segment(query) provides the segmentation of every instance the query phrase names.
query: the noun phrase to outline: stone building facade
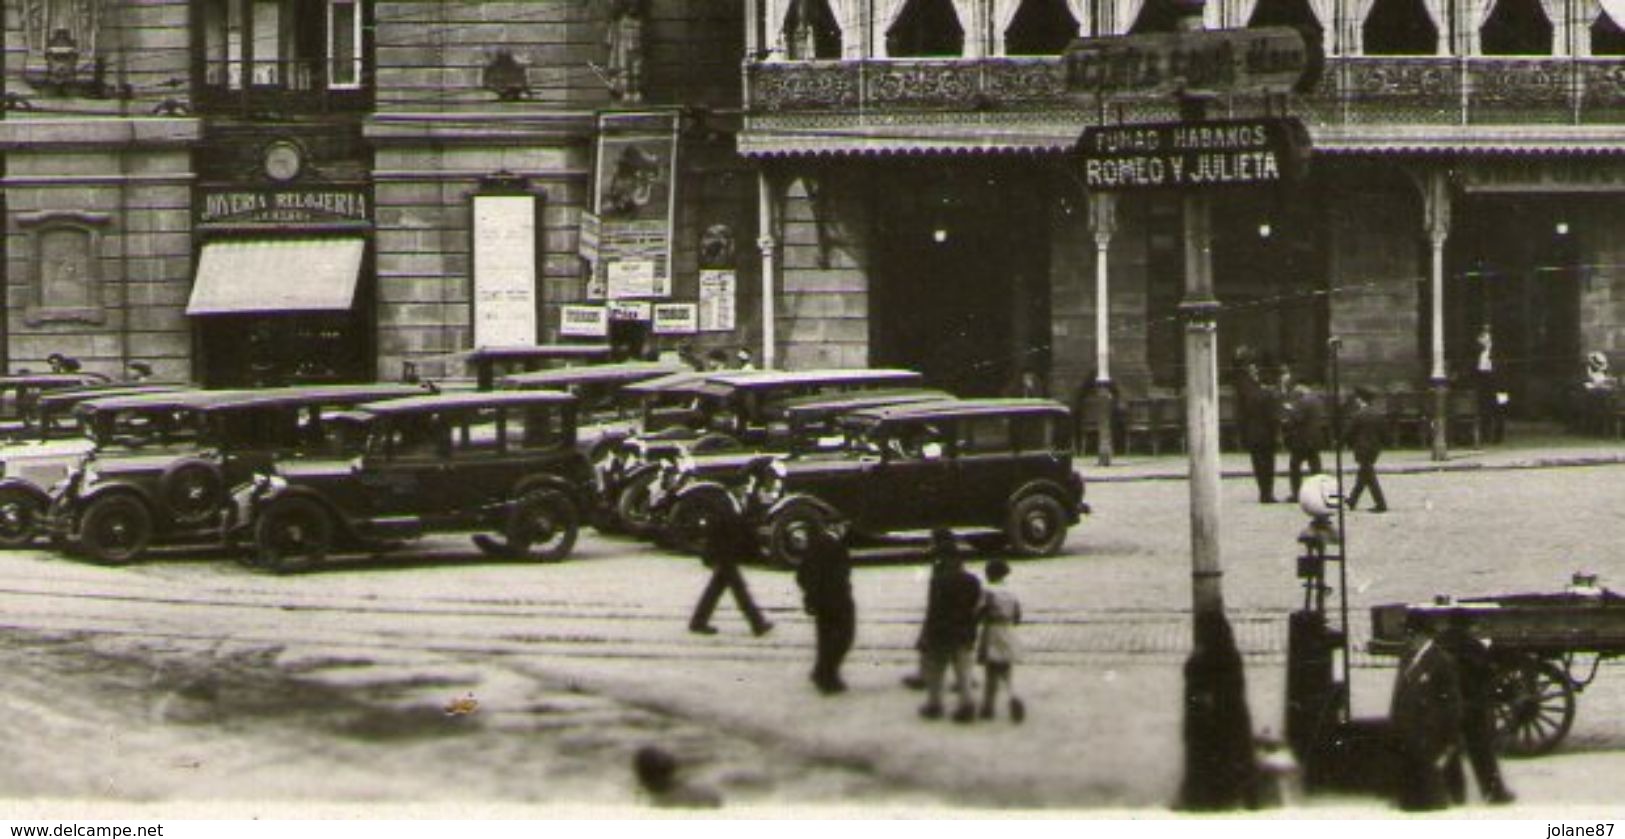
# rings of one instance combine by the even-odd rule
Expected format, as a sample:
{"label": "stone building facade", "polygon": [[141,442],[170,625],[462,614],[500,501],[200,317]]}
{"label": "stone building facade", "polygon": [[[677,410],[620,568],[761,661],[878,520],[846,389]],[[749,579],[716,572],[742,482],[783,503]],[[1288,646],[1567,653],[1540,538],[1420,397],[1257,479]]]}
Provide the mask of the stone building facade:
{"label": "stone building facade", "polygon": [[[472,347],[477,318],[522,316],[503,335],[558,341],[563,308],[606,304],[588,297],[595,264],[585,259],[579,232],[595,201],[594,168],[601,120],[634,111],[670,125],[674,194],[662,247],[670,253],[669,292],[654,302],[696,302],[702,232],[720,226],[739,245],[724,268],[735,269],[734,322],[713,332],[651,336],[649,325],[617,324],[614,333],[650,351],[684,341],[726,347],[757,342],[755,176],[733,149],[744,37],[741,13],[730,0],[564,0],[560,2],[332,0],[21,0],[4,4],[4,103],[0,150],[4,165],[5,367],[38,369],[53,351],[79,357],[88,368],[116,374],[130,360],[152,363],[161,378],[225,385],[399,376],[405,364]],[[484,287],[476,261],[475,195],[516,193],[536,198],[517,228],[491,233],[486,273],[519,271],[521,287]]]}

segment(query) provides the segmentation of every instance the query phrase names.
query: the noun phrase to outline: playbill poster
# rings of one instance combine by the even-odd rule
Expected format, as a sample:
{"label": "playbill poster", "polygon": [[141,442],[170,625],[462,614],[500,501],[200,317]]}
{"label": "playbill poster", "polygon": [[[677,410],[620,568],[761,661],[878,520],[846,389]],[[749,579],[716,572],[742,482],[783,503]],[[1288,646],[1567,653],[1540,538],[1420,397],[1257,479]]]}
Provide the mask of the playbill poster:
{"label": "playbill poster", "polygon": [[607,113],[600,115],[593,213],[597,221],[596,256],[588,292],[601,288],[607,299],[670,297],[672,280],[672,237],[676,191],[677,135],[680,117],[675,112]]}

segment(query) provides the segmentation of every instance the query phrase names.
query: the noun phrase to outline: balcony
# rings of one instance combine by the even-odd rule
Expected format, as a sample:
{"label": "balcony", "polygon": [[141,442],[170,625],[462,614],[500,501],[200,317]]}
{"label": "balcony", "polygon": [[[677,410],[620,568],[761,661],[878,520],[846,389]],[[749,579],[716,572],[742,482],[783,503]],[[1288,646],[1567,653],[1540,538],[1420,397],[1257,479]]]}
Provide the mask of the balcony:
{"label": "balcony", "polygon": [[369,73],[361,86],[330,87],[327,63],[319,59],[292,61],[210,61],[202,63],[194,98],[197,110],[202,113],[275,114],[307,114],[363,112],[372,108],[373,96]]}
{"label": "balcony", "polygon": [[[852,138],[876,126],[931,125],[937,138],[947,136],[954,128],[1013,132],[1015,148],[1066,148],[1079,128],[1102,120],[1144,121],[1177,118],[1172,101],[1129,97],[1103,102],[1086,93],[1068,93],[1060,57],[966,59],[884,59],[758,62],[746,65],[747,129],[780,133],[815,130],[824,138],[847,130]],[[1287,108],[1318,134],[1360,138],[1353,146],[1408,129],[1451,126],[1456,134],[1532,131],[1546,137],[1593,136],[1611,126],[1625,126],[1625,60],[1539,57],[1329,57],[1325,71],[1312,91],[1292,98]],[[1239,101],[1220,104],[1240,110],[1256,106]]]}

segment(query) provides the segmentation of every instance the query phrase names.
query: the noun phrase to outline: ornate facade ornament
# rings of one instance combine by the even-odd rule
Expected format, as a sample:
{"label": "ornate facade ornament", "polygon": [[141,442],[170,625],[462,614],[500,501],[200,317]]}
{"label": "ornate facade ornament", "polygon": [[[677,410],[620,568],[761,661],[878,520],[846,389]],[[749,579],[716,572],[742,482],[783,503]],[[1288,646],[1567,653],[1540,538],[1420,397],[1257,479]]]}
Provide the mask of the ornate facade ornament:
{"label": "ornate facade ornament", "polygon": [[509,50],[501,50],[496,53],[482,71],[482,87],[495,93],[499,101],[516,101],[528,97],[530,93],[527,69]]}
{"label": "ornate facade ornament", "polygon": [[608,0],[605,41],[606,54],[604,67],[601,72],[614,100],[630,104],[643,101],[644,29],[647,13],[647,0]]}

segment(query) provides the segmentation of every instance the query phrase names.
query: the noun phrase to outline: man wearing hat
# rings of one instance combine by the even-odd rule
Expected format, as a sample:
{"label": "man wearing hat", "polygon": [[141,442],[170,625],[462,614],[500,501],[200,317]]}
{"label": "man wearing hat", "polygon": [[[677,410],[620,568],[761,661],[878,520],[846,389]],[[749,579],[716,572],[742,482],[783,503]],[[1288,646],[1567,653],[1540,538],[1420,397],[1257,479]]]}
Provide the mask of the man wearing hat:
{"label": "man wearing hat", "polygon": [[1349,447],[1354,455],[1358,469],[1355,483],[1347,502],[1347,509],[1354,510],[1364,490],[1369,487],[1374,503],[1370,510],[1374,514],[1386,512],[1388,508],[1374,467],[1385,445],[1387,432],[1387,419],[1375,406],[1375,394],[1369,387],[1360,387],[1355,390],[1346,438]]}

